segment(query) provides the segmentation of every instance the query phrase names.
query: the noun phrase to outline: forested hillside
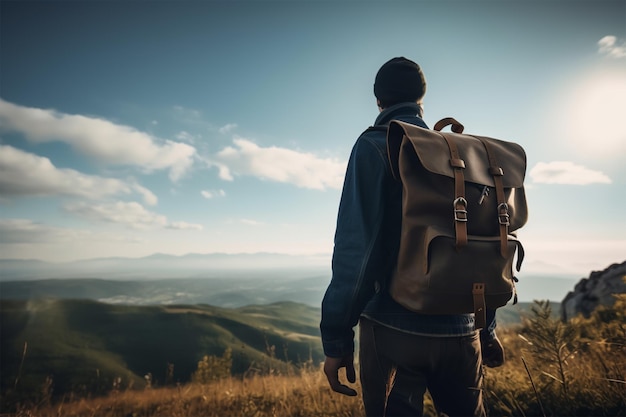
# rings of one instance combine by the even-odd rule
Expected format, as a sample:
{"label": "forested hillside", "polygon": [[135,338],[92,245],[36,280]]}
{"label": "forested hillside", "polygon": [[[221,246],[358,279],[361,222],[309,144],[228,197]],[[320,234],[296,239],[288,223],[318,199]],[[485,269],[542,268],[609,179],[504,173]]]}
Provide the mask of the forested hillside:
{"label": "forested hillside", "polygon": [[233,309],[225,309],[206,305],[184,306],[131,306],[113,305],[83,300],[32,300],[28,301],[3,301],[0,306],[2,329],[1,347],[2,393],[6,394],[16,387],[24,394],[40,391],[42,384],[47,380],[54,385],[54,395],[59,396],[70,392],[94,394],[108,392],[116,380],[118,385],[137,388],[189,382],[199,362],[205,355],[220,356],[229,348],[232,352],[232,373],[241,375],[245,373],[264,372],[273,369],[284,371],[295,364],[309,360],[320,361],[322,357],[318,326],[319,314],[315,308],[290,302]]}

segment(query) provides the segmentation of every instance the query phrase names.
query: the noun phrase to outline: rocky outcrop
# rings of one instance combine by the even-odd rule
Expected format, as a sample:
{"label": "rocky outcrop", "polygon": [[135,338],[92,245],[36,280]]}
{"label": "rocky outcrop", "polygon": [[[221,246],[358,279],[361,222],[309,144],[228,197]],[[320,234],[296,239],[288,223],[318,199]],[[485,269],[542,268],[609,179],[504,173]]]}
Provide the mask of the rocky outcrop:
{"label": "rocky outcrop", "polygon": [[587,318],[599,305],[610,306],[615,302],[614,294],[626,293],[626,261],[619,264],[614,264],[602,271],[595,271],[590,274],[589,278],[582,278],[576,285],[573,291],[570,291],[563,300],[561,304],[561,318],[565,321],[582,313]]}

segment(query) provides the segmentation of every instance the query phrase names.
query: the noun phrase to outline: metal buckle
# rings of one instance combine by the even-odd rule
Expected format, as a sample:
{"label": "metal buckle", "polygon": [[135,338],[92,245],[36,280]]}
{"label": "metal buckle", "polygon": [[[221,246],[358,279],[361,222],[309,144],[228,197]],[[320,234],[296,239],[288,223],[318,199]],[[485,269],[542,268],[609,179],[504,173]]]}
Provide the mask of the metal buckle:
{"label": "metal buckle", "polygon": [[508,205],[505,203],[500,203],[498,206],[498,220],[500,225],[504,225],[509,226],[510,224],[509,219],[510,217],[508,213]]}
{"label": "metal buckle", "polygon": [[[454,220],[458,222],[467,222],[468,220],[466,207],[467,209],[467,203],[466,199],[462,197],[459,197],[454,200],[453,204],[454,210]],[[462,206],[462,208],[457,208],[458,205]]]}

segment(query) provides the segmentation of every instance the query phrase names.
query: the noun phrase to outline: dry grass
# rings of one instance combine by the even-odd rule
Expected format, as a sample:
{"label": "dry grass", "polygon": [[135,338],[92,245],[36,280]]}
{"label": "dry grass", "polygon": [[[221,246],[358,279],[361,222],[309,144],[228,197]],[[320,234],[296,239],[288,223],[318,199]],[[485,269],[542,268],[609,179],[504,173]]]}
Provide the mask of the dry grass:
{"label": "dry grass", "polygon": [[[115,391],[102,398],[68,400],[53,405],[45,404],[22,409],[11,415],[17,417],[211,417],[243,416],[266,417],[284,416],[305,417],[314,416],[343,417],[364,415],[360,398],[342,396],[331,392],[320,369],[308,369],[297,375],[269,375],[240,378],[232,377],[205,384],[194,383],[175,387],[138,390]],[[626,363],[623,356],[604,359],[604,367],[590,357],[581,357],[570,360],[567,371],[570,379],[568,396],[564,396],[561,388],[562,384],[549,371],[550,367],[529,361],[529,367],[538,395],[534,392],[528,375],[524,369],[520,356],[507,350],[510,354],[507,363],[502,368],[485,370],[485,402],[490,415],[515,416],[546,415],[554,416],[571,415],[623,415],[626,410],[626,383],[617,375]],[[432,404],[427,401],[426,415],[434,415]],[[513,332],[506,332],[505,339],[514,337]]]}
{"label": "dry grass", "polygon": [[[11,415],[15,417],[225,417],[231,416],[270,417],[282,416],[307,417],[323,416],[343,417],[364,415],[360,397],[346,397],[330,391],[321,369],[308,368],[297,375],[260,375],[243,378],[231,377],[205,384],[193,383],[174,387],[138,390],[115,391],[101,398],[71,400],[25,408]],[[537,363],[531,357],[527,360],[532,380],[539,392],[534,391],[529,377],[524,368],[520,353],[529,354],[523,348],[527,342],[519,338],[514,329],[502,333],[507,348],[508,360],[502,368],[485,369],[485,403],[490,416],[559,416],[626,415],[626,382],[618,373],[624,369],[626,355],[603,358],[604,367],[591,357],[581,356],[568,360],[567,374],[570,379],[568,395],[563,395],[562,384],[550,372],[550,365]],[[426,416],[435,416],[431,401],[426,400]]]}
{"label": "dry grass", "polygon": [[485,387],[486,402],[492,415],[533,416],[626,416],[626,298],[622,298],[612,309],[602,309],[589,319],[579,318],[566,323],[551,318],[549,303],[537,303],[534,314],[525,320],[523,325],[499,331],[508,359],[503,367],[486,370]]}
{"label": "dry grass", "polygon": [[316,369],[306,369],[296,376],[280,375],[250,376],[244,379],[232,377],[205,384],[194,383],[177,387],[115,392],[106,397],[63,402],[56,405],[33,407],[18,411],[14,417],[148,417],[166,416],[171,417],[200,417],[253,416],[257,417],[274,416],[315,416],[342,417],[362,415],[362,408],[360,398],[337,395],[331,392],[321,371]]}

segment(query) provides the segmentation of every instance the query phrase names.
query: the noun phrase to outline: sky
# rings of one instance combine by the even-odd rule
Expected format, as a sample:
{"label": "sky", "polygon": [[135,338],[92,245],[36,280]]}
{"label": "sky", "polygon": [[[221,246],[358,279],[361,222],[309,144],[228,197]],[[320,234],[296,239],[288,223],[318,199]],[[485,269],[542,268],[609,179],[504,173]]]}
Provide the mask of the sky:
{"label": "sky", "polygon": [[519,235],[527,252],[523,272],[582,276],[626,259],[626,164],[626,1],[501,1],[234,1],[0,1],[0,259],[37,259],[56,262],[108,257],[140,257],[157,254],[268,252],[317,256],[329,263],[346,160],[358,135],[373,123],[378,113],[372,85],[377,69],[391,57],[404,56],[419,63],[427,78],[424,119],[430,126],[443,117],[453,116],[464,124],[466,132],[517,142],[525,148],[528,162],[526,184],[530,217]]}

